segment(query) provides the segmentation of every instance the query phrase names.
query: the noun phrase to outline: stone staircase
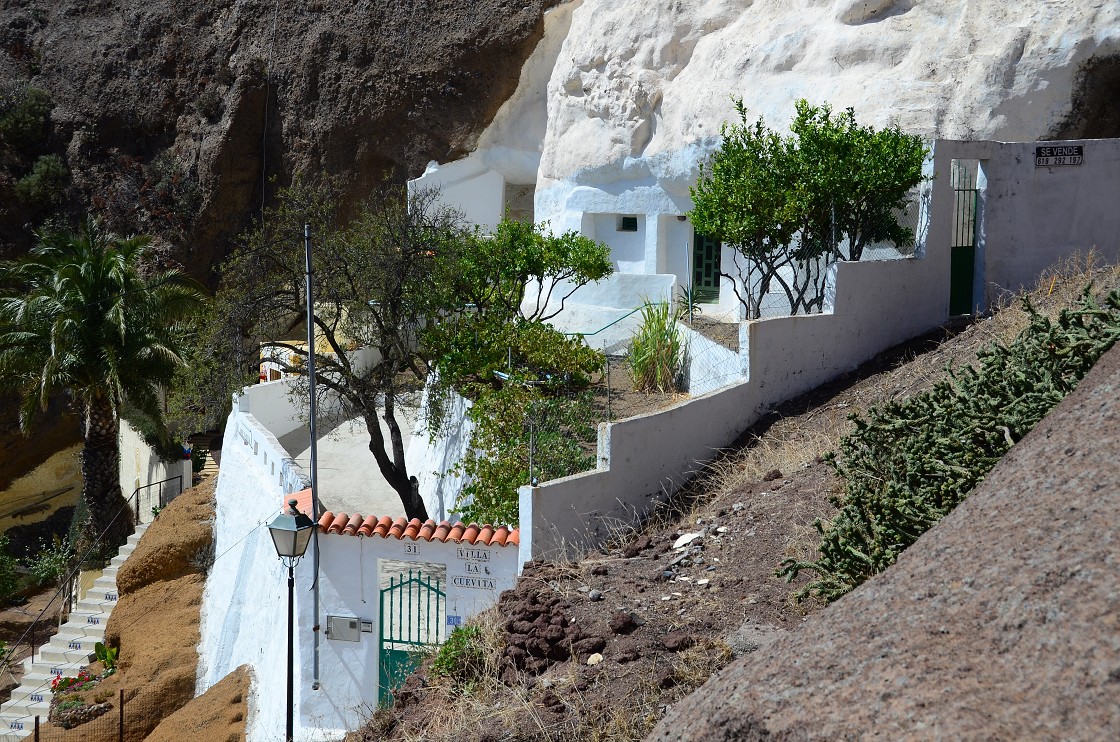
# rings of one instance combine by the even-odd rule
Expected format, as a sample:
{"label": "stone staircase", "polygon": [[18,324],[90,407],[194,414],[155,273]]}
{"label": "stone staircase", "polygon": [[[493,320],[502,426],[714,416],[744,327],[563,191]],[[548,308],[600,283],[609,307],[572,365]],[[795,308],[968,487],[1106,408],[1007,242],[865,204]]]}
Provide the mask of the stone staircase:
{"label": "stone staircase", "polygon": [[116,572],[132,552],[146,528],[147,524],[138,526],[74,610],[55,636],[33,656],[24,660],[24,673],[19,686],[12,691],[11,699],[0,706],[0,742],[15,742],[31,735],[34,729],[34,718],[39,715],[41,724],[46,724],[51,698],[51,683],[56,675],[73,676],[91,661],[96,643],[103,640],[105,627],[117,599]]}

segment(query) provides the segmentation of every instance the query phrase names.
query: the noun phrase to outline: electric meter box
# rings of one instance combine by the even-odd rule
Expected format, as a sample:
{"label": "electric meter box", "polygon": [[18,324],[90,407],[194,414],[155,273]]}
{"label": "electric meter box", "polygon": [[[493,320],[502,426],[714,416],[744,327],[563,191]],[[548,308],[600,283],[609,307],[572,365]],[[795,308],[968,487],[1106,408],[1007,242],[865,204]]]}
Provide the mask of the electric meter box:
{"label": "electric meter box", "polygon": [[356,642],[360,641],[361,629],[362,622],[359,618],[351,616],[336,616],[328,615],[326,623],[326,636],[330,639],[340,641],[347,641]]}

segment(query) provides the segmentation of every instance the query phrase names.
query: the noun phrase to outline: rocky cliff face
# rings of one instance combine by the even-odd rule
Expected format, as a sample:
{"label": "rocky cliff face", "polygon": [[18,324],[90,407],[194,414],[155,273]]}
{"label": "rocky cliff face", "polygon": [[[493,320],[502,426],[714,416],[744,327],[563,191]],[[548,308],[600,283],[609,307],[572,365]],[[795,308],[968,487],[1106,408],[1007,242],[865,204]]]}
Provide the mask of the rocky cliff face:
{"label": "rocky cliff face", "polygon": [[[300,173],[337,176],[348,199],[356,199],[385,174],[414,174],[430,159],[452,160],[470,149],[477,135],[516,86],[521,66],[543,32],[542,13],[555,0],[409,0],[351,3],[209,0],[202,3],[5,0],[0,18],[0,76],[6,90],[22,82],[48,91],[52,102],[49,150],[62,155],[74,181],[69,196],[74,209],[92,204],[127,229],[155,232],[175,247],[175,255],[202,278],[277,185]],[[21,227],[28,217],[8,187],[5,206],[7,231]],[[32,167],[27,159],[9,181]]]}
{"label": "rocky cliff face", "polygon": [[[32,230],[57,203],[38,209],[17,197],[15,182],[31,172],[37,157],[59,155],[72,180],[58,200],[75,214],[93,207],[121,232],[151,232],[166,255],[214,286],[217,264],[276,187],[301,174],[334,176],[348,200],[356,201],[381,177],[415,175],[429,159],[451,160],[465,153],[516,86],[521,67],[543,32],[543,13],[556,0],[401,0],[365,2],[230,0],[122,2],[111,0],[0,0],[0,117],[29,85],[49,94],[49,122],[16,147],[0,133],[0,260],[28,249]],[[0,489],[75,438],[73,420],[43,421],[35,447],[16,432],[14,406],[0,399]]]}
{"label": "rocky cliff face", "polygon": [[585,0],[576,8],[548,83],[548,125],[541,144],[538,196],[540,216],[560,215],[571,185],[629,182],[644,188],[652,178],[671,195],[687,199],[697,162],[714,143],[721,122],[734,116],[731,96],[743,97],[751,116],[763,115],[774,128],[785,127],[797,98],[855,109],[860,120],[878,126],[893,124],[930,137],[1016,141],[1043,138],[1095,138],[1120,136],[1120,5],[1102,0],[1068,3],[1028,0],[1011,4],[971,0],[715,0],[710,2],[653,4]]}

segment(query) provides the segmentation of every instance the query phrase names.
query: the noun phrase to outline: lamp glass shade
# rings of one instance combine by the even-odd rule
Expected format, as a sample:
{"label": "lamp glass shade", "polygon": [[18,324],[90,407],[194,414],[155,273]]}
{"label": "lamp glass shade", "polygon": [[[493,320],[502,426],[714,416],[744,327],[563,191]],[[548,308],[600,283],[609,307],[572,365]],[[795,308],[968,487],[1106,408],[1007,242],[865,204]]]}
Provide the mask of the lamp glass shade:
{"label": "lamp glass shade", "polygon": [[312,535],[313,521],[306,515],[297,511],[294,507],[277,515],[268,525],[278,556],[283,557],[295,558],[303,556]]}

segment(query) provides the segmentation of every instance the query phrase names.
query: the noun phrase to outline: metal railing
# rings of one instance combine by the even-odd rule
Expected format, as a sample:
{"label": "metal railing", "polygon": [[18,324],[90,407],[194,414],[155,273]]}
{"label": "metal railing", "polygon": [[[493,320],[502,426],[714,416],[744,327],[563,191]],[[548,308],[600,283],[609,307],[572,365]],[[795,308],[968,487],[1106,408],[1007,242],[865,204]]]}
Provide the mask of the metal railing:
{"label": "metal railing", "polygon": [[[33,659],[38,648],[49,642],[50,638],[67,619],[80,600],[80,576],[83,568],[100,560],[104,540],[118,518],[126,513],[130,516],[138,510],[138,489],[126,501],[110,522],[105,531],[98,535],[65,576],[60,579],[58,587],[51,599],[18,639],[7,645],[6,652],[0,654],[0,670],[11,674],[15,655],[21,645],[27,645],[30,651],[28,656]],[[47,624],[51,624],[53,628],[41,643],[39,635]],[[58,614],[57,618],[48,615],[57,604]]]}
{"label": "metal railing", "polygon": [[[161,481],[147,484],[135,489],[129,501],[134,503],[134,524],[141,524],[141,492],[150,492],[154,488],[159,487],[155,505],[150,494],[146,499],[146,504],[150,507],[157,507],[161,510],[183,491],[183,475],[178,475]],[[169,486],[166,491],[163,486],[172,482],[176,482],[177,487],[172,495],[168,496]]]}
{"label": "metal railing", "polygon": [[98,704],[103,710],[101,715],[93,717],[86,723],[68,727],[62,725],[62,720],[49,726],[47,719],[37,715],[7,730],[0,730],[0,742],[17,739],[26,742],[41,742],[87,740],[94,742],[123,741],[127,738],[148,734],[160,720],[174,710],[155,705],[151,696],[140,697],[134,690],[126,694],[126,689],[120,688],[116,697]]}

